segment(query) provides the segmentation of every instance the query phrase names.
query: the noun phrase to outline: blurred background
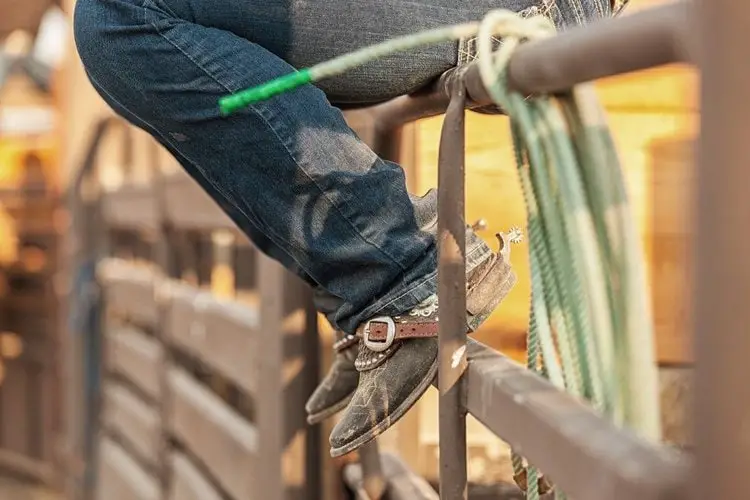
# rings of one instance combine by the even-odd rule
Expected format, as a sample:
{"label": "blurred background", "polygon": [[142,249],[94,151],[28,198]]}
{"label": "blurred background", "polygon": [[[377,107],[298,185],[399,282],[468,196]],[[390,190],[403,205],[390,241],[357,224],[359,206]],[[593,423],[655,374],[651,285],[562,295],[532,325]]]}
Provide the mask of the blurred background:
{"label": "blurred background", "polygon": [[[86,408],[66,414],[65,398],[71,376],[64,366],[66,336],[75,336],[81,320],[65,313],[87,298],[81,288],[70,287],[77,274],[70,272],[71,254],[64,245],[71,218],[65,203],[66,189],[84,161],[97,123],[112,115],[87,83],[72,43],[70,14],[74,0],[0,0],[0,473],[0,499],[42,499],[64,491],[66,471],[86,468],[65,438],[66,431],[86,420]],[[696,74],[685,67],[667,67],[597,82],[628,179],[631,197],[648,261],[660,373],[665,440],[677,446],[690,447],[685,410],[689,398],[692,356],[687,322],[689,277],[688,225],[692,185],[691,150],[697,122]],[[480,233],[491,242],[496,232],[524,224],[524,207],[516,177],[509,131],[498,134],[498,120],[507,126],[503,118],[472,114],[468,118],[467,159],[467,220],[483,221]],[[96,173],[99,185],[106,191],[149,185],[156,175],[179,175],[177,163],[140,131],[123,128],[100,144]],[[431,481],[437,478],[437,394],[433,389],[410,414],[381,439],[381,448],[396,450],[413,469]],[[528,318],[529,275],[524,243],[512,255],[521,280],[505,303],[477,335],[479,340],[522,362]],[[493,499],[512,476],[507,447],[477,422],[469,420],[469,477],[478,495],[482,490]],[[404,163],[413,192],[421,193],[437,184],[437,152],[441,117],[411,125],[404,135]],[[181,280],[241,302],[252,303],[255,296],[237,292],[242,272],[208,264],[209,270],[182,273]],[[328,363],[332,333],[321,323],[322,363]],[[336,467],[327,467],[326,498],[334,498]],[[200,234],[198,248],[216,248],[217,233]],[[662,3],[658,0],[632,0],[627,12]],[[208,388],[221,396],[221,384],[208,382]],[[137,252],[126,257],[138,261]]]}

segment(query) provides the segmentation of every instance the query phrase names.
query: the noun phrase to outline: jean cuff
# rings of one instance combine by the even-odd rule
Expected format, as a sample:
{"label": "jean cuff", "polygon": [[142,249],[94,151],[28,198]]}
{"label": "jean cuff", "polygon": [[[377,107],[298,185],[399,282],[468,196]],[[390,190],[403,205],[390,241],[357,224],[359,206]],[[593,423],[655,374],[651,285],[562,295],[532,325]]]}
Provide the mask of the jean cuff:
{"label": "jean cuff", "polygon": [[[362,319],[355,322],[358,323],[377,316],[393,316],[409,311],[429,297],[437,293],[437,269],[407,288],[395,290],[372,304],[357,316]],[[492,255],[493,251],[483,240],[472,233],[467,242],[466,257],[466,272],[469,273]]]}

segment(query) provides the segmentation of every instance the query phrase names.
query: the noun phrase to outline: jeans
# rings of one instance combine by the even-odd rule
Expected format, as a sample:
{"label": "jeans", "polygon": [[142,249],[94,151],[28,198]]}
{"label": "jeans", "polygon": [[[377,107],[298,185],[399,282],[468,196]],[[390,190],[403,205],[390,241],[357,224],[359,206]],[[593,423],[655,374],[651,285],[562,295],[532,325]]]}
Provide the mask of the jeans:
{"label": "jeans", "polygon": [[[310,85],[253,106],[233,116],[221,118],[217,102],[223,96],[366,45],[427,28],[478,19],[491,9],[506,8],[518,11],[537,7],[562,28],[609,15],[612,7],[609,0],[77,0],[75,15],[75,37],[79,54],[94,88],[117,113],[149,133],[167,149],[261,251],[278,261],[316,289],[316,305],[335,327],[350,332],[371,316],[401,314],[436,292],[436,199],[434,191],[420,198],[406,192],[404,171],[397,164],[380,158],[350,130],[336,105],[374,103],[418,89],[456,64],[462,48],[454,41],[387,57],[316,86]],[[488,246],[467,230],[467,267],[472,268],[491,254]]]}

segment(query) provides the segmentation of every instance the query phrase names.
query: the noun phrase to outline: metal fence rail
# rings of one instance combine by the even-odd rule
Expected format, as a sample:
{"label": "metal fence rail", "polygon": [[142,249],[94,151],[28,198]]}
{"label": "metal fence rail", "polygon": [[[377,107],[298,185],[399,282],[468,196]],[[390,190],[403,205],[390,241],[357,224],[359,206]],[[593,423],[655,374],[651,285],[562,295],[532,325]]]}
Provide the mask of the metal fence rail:
{"label": "metal fence rail", "polygon": [[[616,428],[543,380],[474,342],[467,351],[464,330],[465,273],[463,238],[464,224],[464,108],[491,103],[475,65],[462,76],[457,70],[446,73],[432,88],[418,95],[402,97],[374,108],[380,125],[374,143],[381,147],[375,151],[392,160],[400,126],[415,119],[442,113],[447,108],[440,147],[439,168],[439,299],[442,306],[440,336],[440,494],[446,500],[467,498],[465,414],[469,412],[540,467],[574,499],[658,499],[687,498],[688,459],[647,444],[629,432]],[[509,85],[527,94],[556,92],[587,81],[671,63],[690,62],[695,55],[687,39],[690,4],[681,2],[568,31],[552,39],[522,45],[509,62]],[[468,352],[461,363],[455,364],[455,353]]]}
{"label": "metal fence rail", "polygon": [[[688,478],[700,474],[697,498],[732,498],[743,490],[745,469],[750,465],[750,449],[744,437],[750,412],[750,399],[742,396],[750,368],[743,358],[750,349],[750,336],[744,334],[750,321],[750,309],[741,305],[750,295],[750,267],[743,262],[750,251],[750,237],[736,228],[750,217],[750,199],[744,193],[744,161],[750,154],[748,107],[737,99],[750,84],[750,72],[739,48],[747,45],[750,4],[718,0],[678,3],[570,31],[555,38],[521,46],[509,65],[509,82],[526,93],[556,91],[580,82],[676,62],[701,61],[704,78],[704,99],[698,196],[701,209],[694,232],[697,251],[696,333],[699,373],[697,384],[697,468],[691,476],[688,458],[647,443],[626,430],[619,429],[544,380],[488,348],[465,338],[464,329],[464,109],[489,102],[475,67],[463,75],[449,71],[431,89],[370,108],[375,124],[368,141],[383,158],[398,160],[400,127],[418,118],[447,112],[441,139],[439,173],[439,297],[445,309],[440,315],[440,497],[447,500],[467,499],[465,415],[469,412],[530,459],[572,498],[584,500],[617,499],[679,499],[691,497]],[[109,224],[158,234],[158,262],[169,285],[155,296],[160,298],[156,314],[162,333],[154,340],[126,328],[110,332],[113,370],[129,371],[145,393],[166,400],[171,410],[161,409],[162,439],[181,441],[181,447],[160,457],[173,498],[215,498],[209,494],[195,494],[216,487],[235,498],[283,498],[288,484],[303,484],[281,466],[285,450],[294,449],[304,427],[288,402],[301,400],[313,388],[302,381],[290,386],[280,367],[291,357],[317,371],[316,340],[310,308],[277,265],[266,261],[257,264],[259,287],[256,307],[231,305],[193,287],[168,281],[182,275],[173,251],[179,248],[180,261],[192,260],[180,234],[231,229],[231,224],[195,187],[176,177],[160,181],[154,204],[133,201],[142,194],[123,191],[110,197]],[[360,450],[361,465],[347,470],[344,476],[359,498],[379,498],[387,489],[392,498],[430,498],[432,494],[392,457],[381,459],[376,441]],[[231,417],[215,403],[218,396],[198,383],[180,364],[178,353],[199,358],[204,367],[259,400],[254,421]],[[126,390],[107,387],[109,405],[133,406],[126,418],[147,435],[150,431]],[[319,492],[315,433],[308,433],[304,468],[312,497]],[[258,448],[265,460],[225,464],[217,449],[234,449],[245,442],[248,456]],[[115,464],[124,461],[114,443],[104,441],[101,458]],[[253,365],[237,354],[253,352],[258,342],[264,342],[264,358]],[[110,289],[110,301],[120,308],[147,295],[120,297]],[[251,471],[261,489],[245,490],[245,475]],[[289,300],[302,316],[290,320]],[[215,255],[228,259],[216,243]],[[700,17],[700,30],[688,29]],[[195,469],[196,455],[204,467]],[[128,273],[129,287],[137,276]],[[456,365],[454,353],[464,353]],[[141,303],[139,315],[149,310]]]}

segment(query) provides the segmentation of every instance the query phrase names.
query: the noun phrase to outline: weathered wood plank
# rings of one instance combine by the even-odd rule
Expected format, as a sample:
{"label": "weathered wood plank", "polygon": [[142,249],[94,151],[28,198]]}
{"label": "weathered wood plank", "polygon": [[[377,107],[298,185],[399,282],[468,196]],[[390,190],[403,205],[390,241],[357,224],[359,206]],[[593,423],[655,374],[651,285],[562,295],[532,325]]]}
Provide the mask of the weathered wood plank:
{"label": "weathered wood plank", "polygon": [[569,496],[582,500],[599,500],[603,498],[614,500],[638,499],[651,500],[688,497],[685,487],[689,464],[687,458],[669,450],[647,443],[628,430],[620,429],[579,401],[555,388],[552,384],[493,350],[470,339],[467,343],[470,361],[467,376],[467,410],[490,430],[521,452],[534,464],[551,477]]}
{"label": "weathered wood plank", "polygon": [[170,461],[172,470],[171,478],[172,482],[170,486],[168,500],[222,500],[220,495],[191,461],[184,455],[177,452],[173,452],[170,457]]}
{"label": "weathered wood plank", "polygon": [[109,369],[124,376],[155,400],[159,399],[161,394],[160,373],[161,365],[164,359],[164,351],[161,344],[135,328],[129,327],[122,327],[111,330],[107,336],[107,361]]}
{"label": "weathered wood plank", "polygon": [[169,299],[167,322],[165,333],[172,343],[201,360],[251,394],[256,392],[258,381],[258,364],[255,355],[259,352],[258,335],[259,317],[256,309],[249,305],[219,299],[207,292],[201,291],[188,285],[170,283],[165,294]]}
{"label": "weathered wood plank", "polygon": [[221,400],[201,385],[186,372],[178,368],[170,368],[168,374],[169,387],[171,392],[169,418],[171,433],[186,446],[211,473],[217,481],[233,498],[238,500],[257,497],[253,487],[255,483],[255,473],[258,461],[255,456],[257,448],[257,436],[255,428],[231,409]]}
{"label": "weathered wood plank", "polygon": [[[439,496],[426,480],[415,473],[396,455],[384,452],[381,456],[383,474],[388,486],[388,498],[392,500],[438,500]],[[364,488],[362,470],[360,464],[351,464],[344,469],[344,480],[354,492],[358,500],[370,500]]]}
{"label": "weathered wood plank", "polygon": [[104,397],[103,420],[106,426],[122,437],[131,445],[132,449],[144,463],[155,468],[159,467],[159,456],[161,445],[161,424],[159,414],[157,409],[149,405],[124,386],[110,381],[104,387],[103,393]]}
{"label": "weathered wood plank", "polygon": [[102,438],[99,450],[99,469],[96,499],[101,500],[160,500],[160,491],[156,480],[150,476],[138,465],[136,461],[119,446],[107,438]]}
{"label": "weathered wood plank", "polygon": [[154,327],[158,324],[159,316],[158,304],[155,298],[154,290],[159,281],[157,273],[152,269],[146,266],[133,264],[121,259],[110,258],[103,261],[99,265],[97,274],[105,290],[107,304],[112,308],[137,324],[143,326]]}
{"label": "weathered wood plank", "polygon": [[195,181],[182,171],[178,171],[168,176],[163,179],[163,186],[165,197],[164,214],[169,223],[176,229],[202,231],[219,229],[223,228],[236,229],[236,225],[232,221]]}
{"label": "weathered wood plank", "polygon": [[115,190],[107,192],[102,196],[102,213],[107,224],[112,228],[142,231],[155,231],[159,226],[159,221],[156,200],[152,186],[148,184],[131,185],[125,184]]}
{"label": "weathered wood plank", "polygon": [[39,432],[32,423],[34,416],[30,415],[30,399],[37,396],[30,388],[29,372],[30,366],[26,363],[14,361],[5,363],[5,377],[0,388],[0,437],[3,448],[24,455],[31,455],[30,444],[30,432]]}

